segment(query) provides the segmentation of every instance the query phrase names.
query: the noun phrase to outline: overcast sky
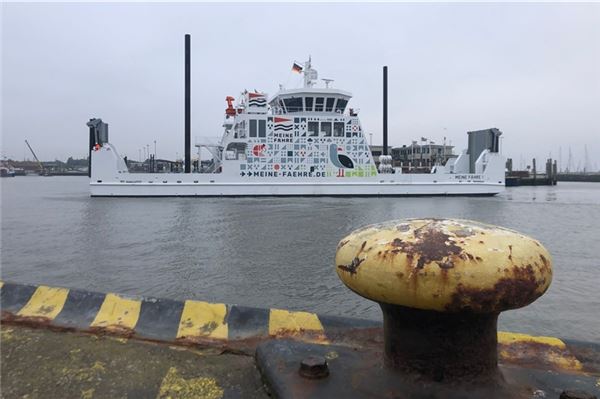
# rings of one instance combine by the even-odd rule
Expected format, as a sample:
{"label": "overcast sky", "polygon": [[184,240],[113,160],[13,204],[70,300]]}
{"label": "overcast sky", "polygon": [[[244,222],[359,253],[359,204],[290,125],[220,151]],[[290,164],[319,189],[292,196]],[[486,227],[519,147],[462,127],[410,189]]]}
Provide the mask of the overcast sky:
{"label": "overcast sky", "polygon": [[110,140],[122,154],[137,159],[140,148],[156,140],[159,158],[174,158],[183,154],[183,34],[192,34],[192,140],[201,136],[220,137],[226,95],[237,96],[245,89],[275,93],[280,82],[290,88],[301,86],[301,76],[291,72],[292,61],[304,61],[310,53],[321,78],[335,78],[334,86],[352,92],[351,106],[359,109],[363,128],[373,135],[373,143],[381,143],[382,65],[389,65],[389,108],[390,144],[402,145],[424,136],[441,143],[444,136],[459,148],[466,147],[467,131],[497,126],[503,133],[503,154],[513,158],[516,166],[536,155],[541,161],[551,153],[556,159],[562,146],[562,164],[565,168],[570,145],[575,163],[582,163],[586,143],[592,168],[600,163],[600,4],[355,4],[142,4],[2,4],[2,132],[1,155],[17,159],[30,158],[23,141],[27,138],[40,158],[47,160],[87,155],[87,119],[98,116],[110,124]]}

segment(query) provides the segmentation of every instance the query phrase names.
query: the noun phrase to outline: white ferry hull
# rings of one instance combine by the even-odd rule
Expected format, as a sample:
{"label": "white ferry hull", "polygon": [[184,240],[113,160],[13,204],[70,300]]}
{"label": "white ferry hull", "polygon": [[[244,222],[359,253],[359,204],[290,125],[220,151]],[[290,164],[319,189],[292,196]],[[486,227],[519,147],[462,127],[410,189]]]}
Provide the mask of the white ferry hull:
{"label": "white ferry hull", "polygon": [[474,195],[494,195],[504,191],[504,184],[495,183],[350,183],[346,184],[342,183],[248,183],[244,183],[100,183],[91,183],[91,195],[95,197],[168,197],[183,196],[187,197],[244,196],[433,196],[438,195],[442,196],[459,195],[465,196]]}
{"label": "white ferry hull", "polygon": [[442,167],[438,173],[420,174],[404,174],[400,173],[380,174],[375,176],[346,178],[342,177],[301,177],[297,175],[280,175],[269,177],[259,172],[259,176],[242,176],[235,173],[236,168],[228,168],[229,172],[215,173],[130,173],[123,160],[112,145],[107,143],[97,151],[92,152],[92,177],[90,183],[90,194],[94,197],[170,197],[187,196],[191,197],[242,196],[405,196],[494,195],[503,191],[505,186],[503,164],[505,160],[497,154],[482,153],[476,164],[477,173],[446,173]]}

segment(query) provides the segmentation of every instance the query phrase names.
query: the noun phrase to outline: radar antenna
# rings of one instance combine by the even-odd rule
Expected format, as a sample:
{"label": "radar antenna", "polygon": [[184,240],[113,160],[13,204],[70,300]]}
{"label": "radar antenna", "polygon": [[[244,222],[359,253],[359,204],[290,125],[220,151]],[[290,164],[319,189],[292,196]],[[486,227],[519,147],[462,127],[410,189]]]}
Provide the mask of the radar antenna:
{"label": "radar antenna", "polygon": [[326,88],[329,88],[329,84],[334,81],[333,79],[329,79],[324,78],[320,80],[323,80],[326,86]]}

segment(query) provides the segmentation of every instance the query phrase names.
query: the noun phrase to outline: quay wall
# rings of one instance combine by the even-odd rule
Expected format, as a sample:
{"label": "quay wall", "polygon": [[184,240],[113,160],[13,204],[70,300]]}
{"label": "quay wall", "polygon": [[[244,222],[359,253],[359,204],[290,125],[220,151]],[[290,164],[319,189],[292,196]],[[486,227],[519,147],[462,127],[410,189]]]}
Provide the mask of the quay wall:
{"label": "quay wall", "polygon": [[181,301],[156,298],[136,298],[113,293],[101,293],[55,287],[26,285],[0,281],[0,304],[2,312],[2,321],[32,325],[46,326],[53,329],[105,333],[147,340],[186,343],[217,342],[257,340],[278,337],[296,337],[307,341],[324,343],[341,340],[342,335],[347,336],[350,330],[378,329],[382,324],[376,321],[319,315],[310,312],[255,308],[237,305],[189,300]]}
{"label": "quay wall", "polygon": [[[315,314],[311,312],[256,308],[232,304],[214,303],[192,300],[181,301],[148,297],[138,298],[112,293],[100,293],[66,288],[30,285],[0,281],[0,297],[1,323],[46,328],[57,331],[70,331],[114,335],[121,337],[180,345],[196,345],[217,346],[252,354],[259,343],[267,340],[283,338],[326,345],[340,345],[364,348],[380,348],[383,344],[382,323],[376,321]],[[590,374],[600,376],[600,344],[510,332],[498,332],[498,352],[500,362],[579,374]]]}

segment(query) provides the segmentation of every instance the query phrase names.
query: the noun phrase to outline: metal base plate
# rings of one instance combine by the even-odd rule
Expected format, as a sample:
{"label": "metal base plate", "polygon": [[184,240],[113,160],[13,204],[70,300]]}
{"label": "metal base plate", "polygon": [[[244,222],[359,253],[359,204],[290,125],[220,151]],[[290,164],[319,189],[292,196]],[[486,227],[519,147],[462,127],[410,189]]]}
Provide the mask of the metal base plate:
{"label": "metal base plate", "polygon": [[[272,340],[259,345],[256,354],[257,365],[271,393],[278,398],[421,398],[425,399],[483,398],[557,398],[565,390],[581,390],[598,396],[600,392],[596,384],[597,377],[578,374],[574,375],[551,371],[509,366],[500,366],[501,378],[497,381],[484,384],[452,384],[441,382],[425,381],[415,376],[401,374],[383,366],[383,354],[381,350],[351,348],[347,347],[309,344],[288,340]],[[298,371],[302,360],[312,355],[322,356],[327,359],[330,375],[322,379],[308,379],[300,376]]]}

